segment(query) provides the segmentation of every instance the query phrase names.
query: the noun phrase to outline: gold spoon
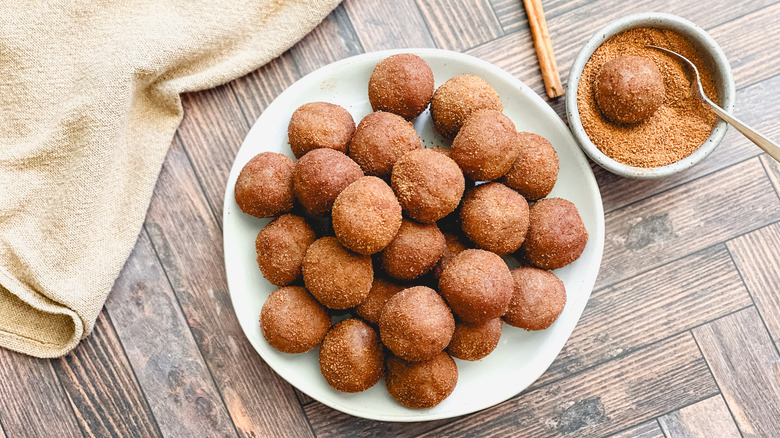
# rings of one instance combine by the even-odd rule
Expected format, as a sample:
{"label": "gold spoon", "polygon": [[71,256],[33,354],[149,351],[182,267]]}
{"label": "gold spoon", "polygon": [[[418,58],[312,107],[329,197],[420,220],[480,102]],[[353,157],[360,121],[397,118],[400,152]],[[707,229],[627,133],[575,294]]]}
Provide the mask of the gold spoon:
{"label": "gold spoon", "polygon": [[713,102],[706,96],[702,87],[698,69],[692,62],[683,56],[673,51],[657,46],[648,45],[645,47],[656,49],[668,54],[680,60],[694,72],[695,76],[695,82],[691,84],[691,89],[696,96],[711,108],[716,115],[727,122],[759,147],[765,152],[780,163],[780,146],[773,142],[739,120],[731,114],[720,107]]}

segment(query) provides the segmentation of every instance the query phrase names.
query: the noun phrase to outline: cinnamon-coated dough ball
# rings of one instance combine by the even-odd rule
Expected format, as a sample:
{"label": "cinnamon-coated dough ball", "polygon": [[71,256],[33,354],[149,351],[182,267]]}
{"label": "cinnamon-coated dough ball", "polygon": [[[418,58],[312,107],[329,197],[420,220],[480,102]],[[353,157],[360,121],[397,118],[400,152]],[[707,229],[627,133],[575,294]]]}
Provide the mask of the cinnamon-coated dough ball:
{"label": "cinnamon-coated dough ball", "polygon": [[454,139],[468,117],[474,112],[484,109],[490,109],[503,112],[503,105],[498,94],[492,86],[483,79],[475,75],[467,74],[461,74],[450,79],[440,86],[435,92],[431,101],[431,115],[436,129],[441,135],[450,140]]}
{"label": "cinnamon-coated dough ball", "polygon": [[457,322],[453,336],[451,341],[447,348],[447,352],[452,356],[459,359],[471,361],[477,361],[487,356],[497,347],[502,331],[503,321],[499,318],[493,318],[480,323],[473,323]]}
{"label": "cinnamon-coated dough ball", "polygon": [[344,320],[334,325],[322,342],[319,353],[319,359],[321,372],[330,386],[341,392],[354,393],[363,391],[375,385],[382,376],[384,367],[384,352],[377,333],[374,329],[361,320],[352,318]]}
{"label": "cinnamon-coated dough ball", "polygon": [[439,279],[444,269],[451,260],[460,253],[469,248],[465,241],[455,234],[443,232],[445,239],[445,248],[440,259],[434,267],[433,274],[436,279]]}
{"label": "cinnamon-coated dough ball", "polygon": [[566,266],[579,258],[584,250],[588,240],[588,233],[576,207],[572,202],[559,198],[546,198],[536,202],[529,210],[529,229],[521,250],[526,260],[535,266],[544,269],[556,269]]}
{"label": "cinnamon-coated dough ball", "polygon": [[401,225],[402,215],[402,210],[391,188],[382,180],[376,177],[367,176],[358,180],[342,191],[334,203],[332,211],[332,222],[335,234],[343,245],[353,251],[367,255],[373,254],[382,250],[392,241]]}
{"label": "cinnamon-coated dough ball", "polygon": [[294,162],[288,157],[279,153],[265,152],[254,156],[242,169],[237,178],[235,186],[235,198],[238,205],[243,212],[260,218],[273,217],[291,210],[294,204],[293,183],[293,172]]}
{"label": "cinnamon-coated dough ball", "polygon": [[451,155],[453,159],[461,168],[465,176],[475,181],[488,181],[500,178],[509,171],[519,152],[520,145],[514,123],[505,115],[499,111],[493,110],[480,110],[470,115],[453,141]]}
{"label": "cinnamon-coated dough ball", "polygon": [[294,111],[288,126],[288,134],[290,147],[296,158],[300,158],[313,149],[322,148],[328,148],[347,154],[349,142],[355,130],[355,123],[349,112],[341,106],[325,102],[313,102],[302,105]]}
{"label": "cinnamon-coated dough ball", "polygon": [[345,309],[358,305],[367,297],[373,282],[373,265],[370,257],[354,253],[343,247],[335,237],[322,237],[309,246],[303,261],[302,268],[303,277],[306,287],[320,303],[331,309]]}
{"label": "cinnamon-coated dough ball", "polygon": [[315,233],[303,217],[290,214],[285,214],[272,221],[259,232],[255,243],[258,265],[265,278],[271,283],[280,286],[288,285],[300,278],[303,259],[308,248],[316,239]]}
{"label": "cinnamon-coated dough ball", "polygon": [[381,314],[387,302],[391,297],[405,289],[407,287],[378,276],[375,276],[371,289],[366,299],[357,306],[355,310],[356,314],[368,322],[375,325],[378,324]]}
{"label": "cinnamon-coated dough ball", "polygon": [[431,69],[423,59],[416,55],[407,53],[394,55],[383,60],[376,65],[369,79],[368,92],[370,102],[374,111],[384,111],[396,114],[408,120],[414,119],[426,109],[434,92],[434,77]]}
{"label": "cinnamon-coated dough ball", "polygon": [[545,197],[551,192],[557,180],[559,168],[559,162],[557,153],[551,144],[545,138],[531,132],[518,132],[518,138],[520,145],[518,155],[509,171],[502,177],[501,182],[520,193],[528,201],[534,201]]}
{"label": "cinnamon-coated dough ball", "polygon": [[445,349],[451,339],[455,327],[455,323],[452,314],[444,301],[434,290],[424,286],[416,286],[402,291],[390,298],[387,302],[379,320],[379,326],[381,339],[385,346],[400,358],[411,361],[420,361],[429,359]]}
{"label": "cinnamon-coated dough ball", "polygon": [[403,218],[402,223],[395,237],[390,243],[380,254],[380,260],[383,270],[392,277],[401,280],[412,280],[419,277],[432,269],[441,257],[445,247],[445,238],[435,223],[429,224],[423,224]]}
{"label": "cinnamon-coated dough ball", "polygon": [[464,198],[460,213],[462,228],[467,237],[479,247],[500,255],[504,255],[517,251],[524,241],[529,223],[529,209],[528,204],[522,195],[502,184],[494,182],[478,186],[468,191]]}
{"label": "cinnamon-coated dough ball", "polygon": [[324,307],[313,298],[304,288],[295,286],[286,286],[278,289],[271,294],[262,306],[260,318],[261,330],[268,343],[277,350],[286,353],[302,353],[310,350],[320,344],[331,325],[331,319]]}
{"label": "cinnamon-coated dough ball", "polygon": [[551,326],[561,313],[566,303],[566,294],[563,282],[552,272],[532,267],[520,267],[511,271],[514,281],[514,293],[507,312],[502,318],[510,325],[528,330],[542,330]]}
{"label": "cinnamon-coated dough ball", "polygon": [[359,124],[351,141],[349,154],[352,159],[360,165],[366,175],[376,176],[386,180],[390,178],[393,166],[398,159],[411,150],[422,148],[422,143],[412,124],[399,115],[381,111],[377,111],[364,117]]}
{"label": "cinnamon-coated dough ball", "polygon": [[439,280],[439,291],[455,314],[463,321],[473,323],[481,322],[502,316],[506,311],[512,296],[514,283],[509,269],[501,257],[491,252],[477,249],[468,249],[457,255],[445,268]]}
{"label": "cinnamon-coated dough ball", "polygon": [[391,184],[403,209],[409,217],[423,223],[432,223],[446,216],[456,209],[459,204],[465,188],[465,180],[462,172],[456,162],[442,153],[429,149],[419,149],[407,153],[396,162],[392,171]]}
{"label": "cinnamon-coated dough ball", "polygon": [[295,195],[299,202],[311,215],[324,216],[328,215],[336,198],[342,190],[363,176],[363,172],[357,164],[347,156],[340,152],[330,149],[321,148],[312,150],[300,159],[295,165],[293,172],[293,187]]}
{"label": "cinnamon-coated dough ball", "polygon": [[665,95],[664,78],[654,61],[644,57],[629,55],[612,59],[604,64],[598,76],[595,92],[595,96],[598,106],[606,117],[615,123],[632,124],[644,121],[651,117],[661,105]]}
{"label": "cinnamon-coated dough ball", "polygon": [[409,408],[418,409],[430,408],[436,406],[449,396],[455,388],[458,378],[458,369],[453,359],[446,352],[441,352],[430,359],[418,362],[410,362],[388,354],[387,363],[386,388],[392,397],[401,404]]}

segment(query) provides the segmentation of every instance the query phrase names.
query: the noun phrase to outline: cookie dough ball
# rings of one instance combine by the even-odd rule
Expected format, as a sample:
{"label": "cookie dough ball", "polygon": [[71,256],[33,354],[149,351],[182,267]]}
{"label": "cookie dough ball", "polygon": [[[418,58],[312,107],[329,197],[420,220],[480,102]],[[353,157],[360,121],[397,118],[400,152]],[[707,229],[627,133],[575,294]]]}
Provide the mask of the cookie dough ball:
{"label": "cookie dough ball", "polygon": [[441,257],[445,247],[445,238],[435,223],[431,224],[424,224],[404,219],[395,237],[391,242],[380,254],[380,260],[382,267],[391,277],[401,280],[414,280],[432,269]]}
{"label": "cookie dough ball", "polygon": [[414,119],[426,109],[434,92],[434,77],[431,69],[423,59],[413,54],[398,54],[389,57],[378,63],[374,69],[369,80],[368,93],[373,110],[394,113],[408,120]]}
{"label": "cookie dough ball", "polygon": [[320,303],[331,309],[344,309],[353,307],[359,304],[367,297],[373,282],[373,265],[370,257],[354,253],[341,246],[335,237],[322,237],[309,246],[303,261],[302,268],[303,277],[306,287]]}
{"label": "cookie dough ball", "polygon": [[422,286],[416,286],[402,291],[388,300],[380,317],[379,326],[381,339],[385,346],[400,358],[411,361],[420,361],[429,359],[444,350],[450,341],[455,327],[455,323],[452,314],[444,301],[433,289]]}
{"label": "cookie dough ball", "polygon": [[509,269],[501,257],[491,252],[477,249],[468,249],[457,255],[445,268],[439,281],[439,291],[455,314],[464,322],[477,323],[502,316],[506,311],[512,296],[514,283]]}
{"label": "cookie dough ball", "polygon": [[322,342],[319,354],[320,369],[322,374],[331,387],[341,392],[354,393],[363,391],[375,385],[382,376],[384,368],[384,352],[378,336],[374,329],[361,320],[352,318],[339,322],[329,331]]}
{"label": "cookie dough ball", "polygon": [[325,102],[313,102],[302,105],[294,111],[288,126],[288,134],[290,147],[296,158],[301,158],[313,149],[322,148],[327,148],[336,150],[346,154],[350,140],[355,130],[355,123],[349,112],[341,106]]}
{"label": "cookie dough ball", "polygon": [[259,233],[255,242],[258,266],[266,279],[271,283],[278,286],[288,285],[300,278],[303,259],[308,248],[316,239],[315,233],[302,217],[290,214],[285,214],[274,220],[264,227]]}
{"label": "cookie dough ball", "polygon": [[664,79],[656,64],[650,59],[639,56],[621,56],[605,63],[599,73],[595,90],[595,98],[600,109],[607,118],[616,123],[631,124],[642,122],[651,117],[663,102],[665,94]]}
{"label": "cookie dough ball", "polygon": [[475,75],[462,74],[448,80],[436,90],[431,101],[431,115],[436,129],[441,135],[450,140],[454,139],[468,117],[474,112],[484,109],[490,109],[503,112],[503,105],[499,96],[495,89],[483,79]]}
{"label": "cookie dough ball", "polygon": [[335,234],[344,246],[358,253],[368,255],[381,251],[392,241],[401,225],[402,215],[402,210],[391,188],[382,180],[376,177],[363,177],[345,189],[337,198],[332,211],[332,222]]}
{"label": "cookie dough ball", "polygon": [[453,357],[464,360],[473,361],[479,360],[489,355],[497,346],[501,335],[503,323],[501,318],[494,318],[483,322],[474,324],[462,322],[456,323],[455,331],[452,339],[447,348],[447,352]]}
{"label": "cookie dough ball", "polygon": [[551,192],[557,180],[559,165],[557,153],[551,144],[545,138],[533,133],[525,132],[518,132],[519,152],[517,157],[509,170],[501,180],[504,184],[520,193],[527,201],[534,201],[545,197]]}
{"label": "cookie dough ball", "polygon": [[467,244],[461,238],[454,234],[444,232],[445,242],[445,248],[440,259],[434,267],[432,272],[435,278],[439,279],[444,269],[455,256],[468,249]]}
{"label": "cookie dough ball", "polygon": [[548,329],[561,313],[566,303],[566,292],[563,282],[553,273],[549,271],[532,267],[520,267],[511,271],[514,281],[514,293],[508,309],[503,318],[506,323],[530,331]]}
{"label": "cookie dough ball", "polygon": [[460,213],[462,228],[467,237],[479,247],[500,255],[504,255],[517,251],[521,246],[525,238],[529,224],[529,209],[528,204],[522,195],[500,183],[488,183],[476,187],[468,192],[464,198]]}
{"label": "cookie dough ball", "polygon": [[269,344],[276,349],[285,353],[302,353],[310,350],[320,344],[331,326],[331,319],[324,307],[313,298],[304,288],[295,286],[286,286],[278,289],[271,294],[262,306],[260,318],[261,331]]}
{"label": "cookie dough ball", "polygon": [[422,148],[422,143],[412,124],[399,115],[381,111],[377,111],[366,116],[362,119],[357,128],[350,144],[350,157],[361,166],[366,175],[376,176],[386,180],[390,178],[393,166],[398,159],[411,150]]}
{"label": "cookie dough ball", "polygon": [[243,212],[260,218],[273,217],[291,210],[295,200],[293,192],[293,172],[294,162],[288,157],[279,153],[265,152],[254,156],[242,169],[237,178],[235,186],[235,198],[238,205]]}
{"label": "cookie dough ball", "polygon": [[392,297],[406,288],[406,287],[383,278],[376,276],[367,298],[357,306],[355,310],[356,314],[371,324],[377,325],[382,312],[388,300]]}
{"label": "cookie dough ball", "polygon": [[304,156],[296,163],[293,172],[293,187],[295,196],[303,207],[312,215],[323,216],[329,214],[336,197],[349,185],[364,175],[358,164],[342,153],[331,149],[315,149]]}
{"label": "cookie dough ball", "polygon": [[537,202],[530,208],[529,217],[529,229],[521,251],[528,262],[542,269],[557,269],[568,265],[580,257],[588,241],[588,233],[576,207],[572,202],[559,198],[546,198]]}
{"label": "cookie dough ball", "polygon": [[443,154],[429,149],[419,149],[407,153],[395,163],[392,171],[391,184],[404,211],[409,217],[423,223],[432,223],[446,216],[457,208],[465,189],[465,180],[462,172],[457,163]]}
{"label": "cookie dough ball", "polygon": [[418,362],[409,362],[391,355],[387,359],[386,388],[392,397],[401,404],[409,408],[418,409],[431,408],[439,404],[453,392],[458,380],[458,369],[454,361],[447,353],[441,352],[429,360]]}
{"label": "cookie dough ball", "polygon": [[499,111],[491,110],[482,110],[472,114],[465,122],[452,144],[452,157],[461,168],[465,176],[475,181],[489,181],[499,178],[508,172],[518,155],[520,146],[514,124],[510,119]]}

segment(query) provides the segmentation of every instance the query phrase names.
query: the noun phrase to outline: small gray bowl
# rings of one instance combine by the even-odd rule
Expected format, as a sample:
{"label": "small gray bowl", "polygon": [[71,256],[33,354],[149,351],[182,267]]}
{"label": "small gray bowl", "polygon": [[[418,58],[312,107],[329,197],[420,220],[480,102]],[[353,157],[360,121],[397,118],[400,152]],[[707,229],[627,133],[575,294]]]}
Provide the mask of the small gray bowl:
{"label": "small gray bowl", "polygon": [[603,42],[615,35],[630,29],[640,27],[651,27],[672,30],[684,36],[700,54],[713,79],[718,92],[720,106],[729,112],[733,112],[735,88],[732,72],[724,53],[712,37],[696,24],[677,16],[669,14],[649,12],[629,15],[614,21],[602,28],[587,42],[574,61],[570,72],[566,94],[566,113],[571,130],[585,153],[598,164],[611,172],[624,177],[647,179],[664,177],[680,172],[697,164],[710,154],[723,138],[729,125],[725,122],[719,119],[708,139],[692,154],[681,160],[662,167],[646,168],[630,166],[619,162],[607,156],[593,144],[582,126],[577,103],[577,92],[582,71],[593,53]]}

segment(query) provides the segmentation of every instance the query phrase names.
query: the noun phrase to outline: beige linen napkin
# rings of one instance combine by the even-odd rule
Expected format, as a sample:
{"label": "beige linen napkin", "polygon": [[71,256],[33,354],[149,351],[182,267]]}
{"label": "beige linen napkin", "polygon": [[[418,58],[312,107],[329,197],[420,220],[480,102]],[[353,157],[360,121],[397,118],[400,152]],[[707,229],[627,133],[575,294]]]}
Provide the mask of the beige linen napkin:
{"label": "beige linen napkin", "polygon": [[208,0],[24,1],[0,1],[0,346],[38,357],[57,357],[71,351],[91,330],[112,285],[137,239],[162,162],[183,113],[178,94],[216,86],[252,71],[283,52],[310,31],[338,4],[338,0],[257,0],[223,1]]}

